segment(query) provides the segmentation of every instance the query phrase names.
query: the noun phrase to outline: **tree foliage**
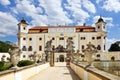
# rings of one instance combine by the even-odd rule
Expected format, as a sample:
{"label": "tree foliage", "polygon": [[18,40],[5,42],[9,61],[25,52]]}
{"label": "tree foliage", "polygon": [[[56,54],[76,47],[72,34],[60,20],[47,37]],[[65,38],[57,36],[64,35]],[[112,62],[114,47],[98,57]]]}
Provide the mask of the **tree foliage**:
{"label": "tree foliage", "polygon": [[118,41],[116,42],[112,44],[111,43],[111,48],[110,46],[109,51],[120,51],[120,41]]}
{"label": "tree foliage", "polygon": [[9,48],[12,48],[12,44],[14,44],[9,41],[4,41],[6,42],[0,41],[0,52],[8,52]]}

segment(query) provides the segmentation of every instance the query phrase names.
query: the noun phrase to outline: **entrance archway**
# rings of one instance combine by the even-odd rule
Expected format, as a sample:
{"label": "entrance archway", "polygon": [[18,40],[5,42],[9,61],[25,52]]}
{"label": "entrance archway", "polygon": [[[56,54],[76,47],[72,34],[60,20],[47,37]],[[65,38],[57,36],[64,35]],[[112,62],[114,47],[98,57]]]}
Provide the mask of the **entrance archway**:
{"label": "entrance archway", "polygon": [[60,55],[59,57],[59,61],[62,62],[64,62],[64,55]]}

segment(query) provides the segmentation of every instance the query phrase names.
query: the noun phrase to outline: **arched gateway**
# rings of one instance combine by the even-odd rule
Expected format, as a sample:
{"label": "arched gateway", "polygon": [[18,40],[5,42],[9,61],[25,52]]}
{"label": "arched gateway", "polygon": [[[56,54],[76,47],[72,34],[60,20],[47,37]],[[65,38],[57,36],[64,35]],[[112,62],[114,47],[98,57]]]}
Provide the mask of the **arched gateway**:
{"label": "arched gateway", "polygon": [[64,62],[66,58],[66,49],[61,45],[57,45],[59,46],[55,48],[54,54],[55,56],[54,57],[54,61],[57,62]]}
{"label": "arched gateway", "polygon": [[59,62],[64,62],[64,58],[65,60],[64,56],[65,55],[59,55]]}

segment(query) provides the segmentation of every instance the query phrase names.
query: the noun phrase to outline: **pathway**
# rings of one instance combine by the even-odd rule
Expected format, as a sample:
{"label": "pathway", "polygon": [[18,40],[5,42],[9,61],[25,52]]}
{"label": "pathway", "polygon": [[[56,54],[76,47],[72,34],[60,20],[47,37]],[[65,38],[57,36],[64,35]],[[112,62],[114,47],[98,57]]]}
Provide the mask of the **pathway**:
{"label": "pathway", "polygon": [[80,80],[76,74],[68,67],[67,67],[65,62],[57,62],[59,63],[55,63],[55,67],[50,67],[43,71],[42,71],[38,74],[34,76],[29,78],[28,80]]}

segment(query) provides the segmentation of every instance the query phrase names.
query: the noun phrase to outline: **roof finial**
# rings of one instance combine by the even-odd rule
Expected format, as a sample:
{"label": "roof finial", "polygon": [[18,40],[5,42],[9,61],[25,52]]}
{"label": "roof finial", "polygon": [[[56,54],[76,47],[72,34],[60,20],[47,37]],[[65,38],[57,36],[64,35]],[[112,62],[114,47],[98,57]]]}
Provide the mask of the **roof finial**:
{"label": "roof finial", "polygon": [[25,21],[24,17],[22,17],[21,23],[27,24],[28,25],[28,23],[26,23],[26,19]]}
{"label": "roof finial", "polygon": [[98,22],[104,22],[104,19],[103,21],[101,14],[100,17],[98,20]]}
{"label": "roof finial", "polygon": [[102,15],[100,15],[100,18],[102,18]]}

